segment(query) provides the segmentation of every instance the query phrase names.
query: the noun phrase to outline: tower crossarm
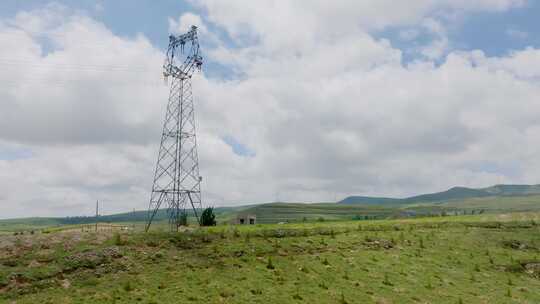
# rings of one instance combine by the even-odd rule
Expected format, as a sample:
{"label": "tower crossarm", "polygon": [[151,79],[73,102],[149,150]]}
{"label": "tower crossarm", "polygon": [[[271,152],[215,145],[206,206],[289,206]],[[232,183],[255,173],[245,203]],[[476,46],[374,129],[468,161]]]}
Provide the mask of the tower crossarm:
{"label": "tower crossarm", "polygon": [[[166,59],[163,66],[164,70],[164,76],[166,77],[170,76],[183,79],[190,78],[195,70],[201,68],[202,64],[202,57],[199,53],[199,46],[197,34],[197,27],[193,25],[187,33],[180,35],[169,35],[169,44]],[[186,49],[190,50],[183,56]]]}

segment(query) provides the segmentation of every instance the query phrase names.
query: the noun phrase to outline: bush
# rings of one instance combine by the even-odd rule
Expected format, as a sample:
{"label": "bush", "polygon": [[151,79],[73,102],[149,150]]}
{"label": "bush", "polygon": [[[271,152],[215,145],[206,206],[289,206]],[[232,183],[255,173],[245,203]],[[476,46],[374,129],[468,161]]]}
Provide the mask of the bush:
{"label": "bush", "polygon": [[275,267],[272,262],[271,257],[268,257],[268,259],[267,263],[266,268],[271,270],[275,269]]}
{"label": "bush", "polygon": [[216,224],[215,215],[213,211],[213,207],[208,207],[210,208],[206,208],[201,215],[201,217],[200,222],[201,226],[215,226]]}
{"label": "bush", "polygon": [[125,241],[122,238],[120,234],[121,233],[116,232],[113,236],[113,244],[117,246],[121,246],[125,245]]}

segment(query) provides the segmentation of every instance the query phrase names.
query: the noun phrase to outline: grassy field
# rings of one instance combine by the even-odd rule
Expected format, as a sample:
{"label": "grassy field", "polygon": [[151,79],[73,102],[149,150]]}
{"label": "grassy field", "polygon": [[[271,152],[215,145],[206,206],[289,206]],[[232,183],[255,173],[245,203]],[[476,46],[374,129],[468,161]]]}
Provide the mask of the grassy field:
{"label": "grassy field", "polygon": [[460,200],[449,201],[441,204],[441,207],[461,209],[474,209],[478,210],[483,209],[492,212],[527,211],[540,211],[540,195],[527,195],[525,196],[505,196],[493,197],[475,198]]}
{"label": "grassy field", "polygon": [[18,236],[8,235],[0,236],[0,303],[267,303],[540,303],[540,213],[515,213],[508,215],[490,215],[428,218],[414,220],[298,223],[285,225],[225,226],[190,230],[175,234],[164,232],[158,227],[150,233],[101,231],[97,234],[75,230]]}
{"label": "grassy field", "polygon": [[394,208],[389,208],[374,206],[350,205],[343,205],[332,203],[305,204],[301,203],[272,203],[268,204],[259,205],[241,211],[242,213],[255,214],[257,217],[257,222],[262,223],[294,222],[307,221],[315,221],[319,219],[332,220],[350,220],[355,216],[368,216],[372,218],[385,218],[399,211]]}
{"label": "grassy field", "polygon": [[28,218],[24,219],[14,219],[0,220],[0,233],[4,232],[23,231],[42,229],[49,227],[61,225],[61,224],[58,220],[50,218]]}
{"label": "grassy field", "polygon": [[[256,214],[258,223],[269,224],[283,222],[311,222],[323,219],[327,221],[361,219],[383,219],[413,216],[431,216],[445,214],[449,215],[479,213],[540,212],[540,195],[527,195],[512,195],[490,196],[475,198],[455,199],[434,202],[405,204],[393,206],[389,205],[338,204],[334,203],[273,203],[232,207],[219,207],[214,209],[218,224],[228,224],[239,214]],[[67,225],[90,224],[95,223],[95,217],[72,217],[68,218],[29,218],[5,220],[0,220],[0,233],[39,230],[46,228],[60,228]],[[145,222],[148,214],[145,210],[135,212],[105,215],[98,218],[101,223],[112,223],[122,225],[129,225],[133,223],[141,224]],[[168,216],[164,208],[156,214],[155,221],[159,223],[166,223]],[[196,222],[195,217],[189,212],[189,222]]]}

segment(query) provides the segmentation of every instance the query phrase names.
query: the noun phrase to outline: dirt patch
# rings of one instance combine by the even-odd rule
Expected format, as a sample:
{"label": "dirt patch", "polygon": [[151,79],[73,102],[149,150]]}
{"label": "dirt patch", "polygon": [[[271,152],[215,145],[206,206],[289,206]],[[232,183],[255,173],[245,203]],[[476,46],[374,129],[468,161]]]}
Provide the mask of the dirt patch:
{"label": "dirt patch", "polygon": [[366,239],[363,243],[363,244],[367,249],[374,250],[387,250],[391,249],[395,247],[395,244],[391,241],[384,239]]}
{"label": "dirt patch", "polygon": [[67,266],[67,270],[73,271],[80,268],[87,268],[94,269],[102,265],[110,263],[114,259],[122,257],[122,255],[118,247],[109,247],[98,251],[94,250],[74,254],[65,258],[65,262]]}
{"label": "dirt patch", "polygon": [[522,265],[522,266],[524,269],[525,273],[526,273],[538,279],[540,279],[540,261],[537,261],[533,262],[529,262]]}
{"label": "dirt patch", "polygon": [[506,271],[520,273],[524,273],[529,275],[535,278],[540,279],[540,260],[523,260],[508,266],[506,266]]}
{"label": "dirt patch", "polygon": [[518,250],[532,250],[536,249],[535,247],[523,241],[517,240],[506,240],[502,242],[503,247]]}
{"label": "dirt patch", "polygon": [[28,265],[29,268],[36,268],[41,266],[43,265],[39,262],[35,260],[32,260]]}

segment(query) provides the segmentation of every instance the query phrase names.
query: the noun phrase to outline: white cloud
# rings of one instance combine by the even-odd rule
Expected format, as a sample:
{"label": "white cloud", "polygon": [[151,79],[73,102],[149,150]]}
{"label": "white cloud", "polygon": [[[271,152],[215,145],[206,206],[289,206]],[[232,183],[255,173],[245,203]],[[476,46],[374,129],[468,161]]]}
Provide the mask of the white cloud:
{"label": "white cloud", "polygon": [[431,18],[427,18],[422,22],[422,26],[431,34],[435,36],[435,37],[430,44],[422,48],[420,52],[429,59],[436,60],[434,59],[439,59],[444,56],[447,51],[449,47],[449,41],[446,30],[442,24],[438,21]]}
{"label": "white cloud", "polygon": [[193,25],[198,27],[198,31],[203,34],[207,34],[208,30],[202,20],[200,16],[192,13],[185,13],[178,18],[178,20],[172,19],[174,18],[169,18],[169,32],[175,34],[182,34],[190,30]]}
{"label": "white cloud", "polygon": [[[444,26],[436,16],[442,11],[467,12],[484,10],[497,11],[523,5],[523,1],[363,1],[338,1],[329,7],[326,2],[267,2],[206,0],[201,2],[202,15],[189,13],[170,21],[170,32],[181,32],[190,24],[198,25],[202,35],[217,37],[210,48],[203,49],[204,55],[239,73],[240,77],[226,80],[195,76],[194,84],[204,198],[210,203],[221,205],[270,201],[276,199],[300,201],[324,201],[351,194],[403,195],[443,189],[455,185],[481,186],[502,182],[531,183],[540,180],[540,163],[536,160],[540,147],[537,142],[540,126],[535,114],[539,112],[538,51],[534,49],[518,50],[504,57],[487,57],[480,51],[461,53],[449,50]],[[96,20],[49,7],[53,12],[31,11],[0,23],[0,78],[5,84],[0,89],[0,112],[0,143],[32,151],[30,158],[2,159],[0,154],[0,212],[4,216],[90,214],[96,198],[103,201],[107,212],[146,208],[167,92],[159,83],[163,54],[141,36],[133,39],[118,37]],[[401,52],[384,39],[375,39],[370,32],[388,26],[426,27],[442,42],[430,57],[440,59],[440,66],[422,58],[406,66],[401,61]],[[231,135],[256,153],[253,157],[238,156],[221,138]],[[229,33],[233,43],[223,43],[212,28]],[[26,32],[19,28],[24,24],[33,24]],[[52,50],[40,42],[45,36]],[[32,68],[21,69],[21,62]],[[59,13],[60,19],[47,17]],[[18,48],[10,47],[15,40]]]}

